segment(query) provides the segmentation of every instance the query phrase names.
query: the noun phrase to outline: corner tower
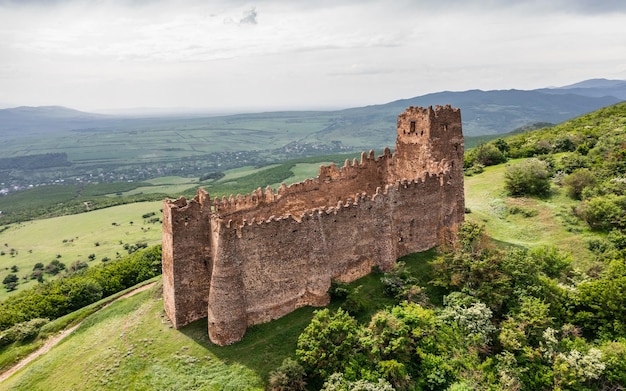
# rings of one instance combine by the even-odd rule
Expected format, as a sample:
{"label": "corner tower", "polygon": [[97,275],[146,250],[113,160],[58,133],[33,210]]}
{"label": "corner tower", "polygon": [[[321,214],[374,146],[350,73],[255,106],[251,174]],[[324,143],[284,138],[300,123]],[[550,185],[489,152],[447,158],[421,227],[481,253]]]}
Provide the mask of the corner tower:
{"label": "corner tower", "polygon": [[406,178],[411,179],[418,175],[423,175],[427,172],[433,173],[451,169],[456,180],[460,180],[462,186],[463,176],[462,168],[463,156],[463,140],[460,110],[447,105],[424,108],[411,106],[398,116],[396,148],[394,154],[395,176],[399,179]]}

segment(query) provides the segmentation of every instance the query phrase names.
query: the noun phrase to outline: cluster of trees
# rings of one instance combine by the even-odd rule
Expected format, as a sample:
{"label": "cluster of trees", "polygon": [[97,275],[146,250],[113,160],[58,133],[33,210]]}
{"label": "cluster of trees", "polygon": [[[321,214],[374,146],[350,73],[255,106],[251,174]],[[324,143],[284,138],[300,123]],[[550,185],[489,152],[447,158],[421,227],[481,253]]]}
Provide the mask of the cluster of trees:
{"label": "cluster of trees", "polygon": [[623,257],[612,259],[596,279],[590,279],[571,268],[571,257],[549,246],[532,250],[498,248],[491,245],[481,226],[467,222],[461,229],[457,245],[441,254],[431,264],[435,277],[427,285],[444,289],[443,305],[434,305],[425,294],[414,294],[416,278],[401,267],[381,277],[387,293],[401,299],[398,304],[375,313],[367,322],[362,322],[341,307],[335,312],[328,309],[319,310],[299,338],[294,360],[289,359],[269,375],[270,388],[277,390],[304,390],[306,384],[319,386],[323,390],[454,390],[525,389],[598,390],[623,389],[626,385],[626,316],[621,308],[626,299],[626,262]]}
{"label": "cluster of trees", "polygon": [[118,260],[87,268],[81,263],[74,263],[70,268],[72,272],[61,278],[39,284],[35,287],[18,292],[0,303],[0,331],[6,330],[16,325],[38,318],[54,319],[67,314],[99,300],[151,278],[161,273],[161,246],[154,246],[129,255]]}

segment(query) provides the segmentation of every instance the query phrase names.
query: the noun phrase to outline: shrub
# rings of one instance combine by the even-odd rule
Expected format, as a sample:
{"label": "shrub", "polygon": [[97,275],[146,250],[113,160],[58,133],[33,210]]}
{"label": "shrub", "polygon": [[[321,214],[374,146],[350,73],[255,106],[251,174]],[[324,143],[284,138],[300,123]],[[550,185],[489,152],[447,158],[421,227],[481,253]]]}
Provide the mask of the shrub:
{"label": "shrub", "polygon": [[45,273],[52,275],[56,275],[57,274],[61,271],[65,269],[65,264],[61,262],[57,259],[56,259],[52,261],[44,268]]}
{"label": "shrub", "polygon": [[608,389],[613,389],[617,390],[626,385],[626,340],[622,339],[618,341],[609,341],[601,346],[602,356],[601,360],[605,365],[605,369],[602,376],[604,380],[608,381],[612,388],[605,388]]}
{"label": "shrub", "polygon": [[596,181],[595,176],[590,170],[586,169],[577,169],[568,176],[564,178],[563,183],[566,189],[568,195],[572,198],[577,199],[581,199],[582,192],[586,187],[590,187],[594,185]]}
{"label": "shrub", "polygon": [[303,367],[296,361],[290,358],[285,358],[280,367],[269,373],[268,389],[272,391],[300,391],[306,389],[306,383],[305,378],[306,374]]}
{"label": "shrub", "polygon": [[376,383],[363,380],[351,381],[345,379],[343,373],[333,373],[324,384],[322,389],[319,391],[393,391],[394,389],[391,384],[383,379],[379,379]]}
{"label": "shrub", "polygon": [[0,334],[0,347],[8,345],[15,342],[21,342],[33,339],[38,335],[41,328],[42,327],[49,322],[49,319],[36,318],[25,322],[19,323],[6,330]]}
{"label": "shrub", "polygon": [[468,158],[464,160],[464,165],[470,165],[470,166],[478,164],[484,166],[489,166],[498,164],[506,162],[507,158],[503,151],[498,148],[490,143],[488,144],[482,144],[473,149],[467,152]]}
{"label": "shrub", "polygon": [[345,311],[340,308],[333,314],[327,309],[315,311],[313,319],[298,338],[296,353],[299,361],[303,366],[308,374],[324,379],[328,378],[333,372],[342,372],[352,357],[354,349],[358,341],[358,325],[356,320]]}
{"label": "shrub", "polygon": [[417,279],[411,275],[410,271],[406,267],[405,262],[400,261],[395,264],[391,270],[383,275],[380,280],[384,286],[384,291],[387,295],[401,300],[406,299],[410,288],[418,283]]}
{"label": "shrub", "polygon": [[349,314],[354,315],[358,314],[363,311],[367,308],[367,303],[364,297],[361,292],[362,285],[360,285],[354,289],[347,295],[346,300],[344,304],[344,307]]}
{"label": "shrub", "polygon": [[505,189],[513,196],[522,196],[526,195],[537,196],[548,196],[550,192],[550,177],[547,163],[535,158],[529,159],[507,166],[505,173]]}
{"label": "shrub", "polygon": [[609,230],[613,228],[617,228],[622,229],[626,228],[626,196],[617,196],[611,194],[604,196],[600,196],[592,198],[583,202],[576,210],[577,215],[587,222],[592,229],[599,230]]}
{"label": "shrub", "polygon": [[339,299],[343,300],[344,299],[348,296],[350,292],[349,285],[345,283],[338,281],[334,280],[331,282],[331,286],[329,290],[329,293],[332,299]]}
{"label": "shrub", "polygon": [[16,274],[10,273],[12,274],[9,274],[4,278],[2,282],[5,286],[5,288],[9,291],[14,290],[17,283],[19,279]]}

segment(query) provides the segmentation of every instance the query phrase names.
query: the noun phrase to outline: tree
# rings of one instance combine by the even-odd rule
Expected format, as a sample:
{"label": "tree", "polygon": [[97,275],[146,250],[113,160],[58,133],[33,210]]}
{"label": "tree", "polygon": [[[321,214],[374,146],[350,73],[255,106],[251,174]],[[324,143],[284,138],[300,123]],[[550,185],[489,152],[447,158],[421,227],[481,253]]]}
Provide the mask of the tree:
{"label": "tree", "polygon": [[81,270],[85,269],[89,266],[86,262],[79,260],[77,260],[71,264],[68,270],[69,272],[74,273],[75,273]]}
{"label": "tree", "polygon": [[439,318],[445,321],[454,323],[463,330],[463,334],[470,344],[480,347],[490,345],[492,336],[496,329],[491,320],[492,316],[492,311],[483,303],[461,292],[454,292],[444,298],[445,307],[441,312]]}
{"label": "tree", "polygon": [[328,378],[332,373],[343,372],[355,352],[359,335],[359,327],[355,319],[345,311],[340,308],[332,315],[329,309],[325,309],[316,311],[312,321],[298,338],[296,355],[308,374],[324,379]]}
{"label": "tree", "polygon": [[65,269],[65,264],[61,262],[57,259],[56,259],[52,261],[44,268],[44,270],[47,274],[54,275],[58,274],[61,271]]}
{"label": "tree", "polygon": [[485,166],[489,166],[498,164],[506,162],[507,158],[503,151],[493,144],[489,143],[490,144],[481,144],[476,147],[468,152],[469,163],[471,163],[471,165],[478,164]]}
{"label": "tree", "polygon": [[19,279],[16,274],[11,273],[6,276],[3,280],[3,285],[4,283],[5,289],[9,292],[15,290],[17,286]]}
{"label": "tree", "polygon": [[550,193],[550,177],[547,163],[536,158],[532,158],[507,166],[505,173],[505,189],[513,196],[523,196],[527,195],[536,196],[548,196]]}
{"label": "tree", "polygon": [[41,277],[43,277],[43,273],[44,273],[42,269],[34,269],[30,276],[31,279],[38,279]]}
{"label": "tree", "polygon": [[391,384],[380,378],[376,383],[363,380],[351,381],[345,379],[343,373],[333,373],[325,383],[321,391],[393,391],[394,389]]}

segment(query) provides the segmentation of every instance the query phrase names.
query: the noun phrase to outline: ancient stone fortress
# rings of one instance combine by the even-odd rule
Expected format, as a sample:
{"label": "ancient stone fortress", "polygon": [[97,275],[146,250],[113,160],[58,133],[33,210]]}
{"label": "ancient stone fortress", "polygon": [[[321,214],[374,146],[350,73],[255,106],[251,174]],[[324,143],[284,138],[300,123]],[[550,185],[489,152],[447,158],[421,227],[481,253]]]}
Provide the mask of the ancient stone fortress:
{"label": "ancient stone fortress", "polygon": [[374,265],[388,271],[400,256],[429,249],[451,238],[464,218],[463,145],[460,110],[449,106],[425,108],[410,107],[398,117],[396,146],[393,155],[387,147],[382,156],[362,153],[360,161],[346,161],[343,167],[321,166],[317,178],[286,186],[282,184],[276,193],[271,188],[259,189],[247,195],[212,200],[202,188],[193,199],[165,200],[163,210],[163,282],[165,309],[174,326],[179,328],[207,316],[210,341],[220,345],[232,344],[242,338],[248,326],[276,319],[306,305],[323,306],[329,302],[328,290],[333,280],[349,282],[368,274]]}

